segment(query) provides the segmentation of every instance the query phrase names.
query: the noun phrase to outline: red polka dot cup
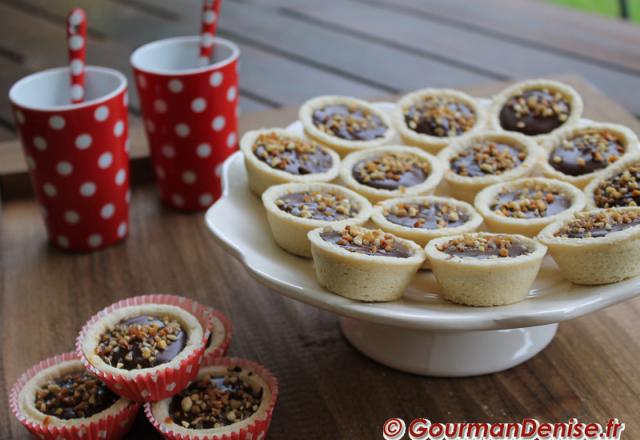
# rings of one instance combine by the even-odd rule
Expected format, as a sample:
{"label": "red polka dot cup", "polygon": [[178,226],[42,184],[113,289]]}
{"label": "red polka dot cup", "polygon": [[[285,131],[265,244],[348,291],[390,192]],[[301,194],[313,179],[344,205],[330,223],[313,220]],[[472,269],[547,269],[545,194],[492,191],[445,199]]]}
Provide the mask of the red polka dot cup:
{"label": "red polka dot cup", "polygon": [[43,214],[50,241],[59,248],[72,251],[90,251],[106,247],[120,241],[127,235],[129,211],[129,184],[127,102],[127,82],[125,76],[115,70],[101,67],[86,66],[85,97],[83,103],[71,104],[69,77],[69,68],[56,68],[29,75],[13,85],[9,92],[18,131],[23,147],[32,183]]}
{"label": "red polka dot cup", "polygon": [[221,194],[220,173],[223,161],[237,149],[238,67],[239,48],[231,42],[220,38],[209,39],[214,46],[214,57],[209,65],[199,67],[200,38],[188,36],[156,41],[138,48],[132,55],[130,60],[135,74],[135,81],[140,98],[146,134],[148,139],[161,198],[167,206],[188,211],[206,210]]}

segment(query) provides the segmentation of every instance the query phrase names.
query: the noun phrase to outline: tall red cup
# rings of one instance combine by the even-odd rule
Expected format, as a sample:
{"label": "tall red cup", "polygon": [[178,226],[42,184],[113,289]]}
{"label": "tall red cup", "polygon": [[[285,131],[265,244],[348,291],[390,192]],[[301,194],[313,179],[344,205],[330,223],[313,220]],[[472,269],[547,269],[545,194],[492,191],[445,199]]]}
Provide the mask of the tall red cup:
{"label": "tall red cup", "polygon": [[9,92],[19,136],[25,153],[31,179],[38,200],[42,207],[42,212],[50,241],[59,248],[76,251],[96,250],[118,242],[127,235],[129,212],[129,184],[127,98],[127,82],[125,76],[113,69],[91,66],[86,66],[85,101],[77,104],[70,104],[69,68],[65,67],[47,70],[27,76],[13,85]]}
{"label": "tall red cup", "polygon": [[199,36],[188,36],[167,39],[149,43],[135,50],[130,59],[135,75],[135,81],[140,98],[146,134],[149,142],[156,176],[159,184],[161,198],[165,204],[178,209],[192,211],[207,209],[221,194],[220,172],[223,161],[238,148],[238,65],[239,49],[233,42],[219,38],[214,38],[214,56],[211,64],[199,68]]}

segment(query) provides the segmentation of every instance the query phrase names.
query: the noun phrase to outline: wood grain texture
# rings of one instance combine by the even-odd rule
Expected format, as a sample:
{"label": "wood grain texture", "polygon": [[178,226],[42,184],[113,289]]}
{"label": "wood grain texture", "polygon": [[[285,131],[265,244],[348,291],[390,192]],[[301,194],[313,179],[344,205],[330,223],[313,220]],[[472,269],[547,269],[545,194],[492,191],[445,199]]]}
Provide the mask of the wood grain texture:
{"label": "wood grain texture", "polygon": [[[63,254],[48,247],[36,204],[30,200],[6,203],[0,221],[0,330],[4,334],[0,363],[0,439],[28,439],[26,431],[12,418],[6,402],[10,386],[25,369],[43,358],[72,349],[75,336],[85,320],[101,308],[123,297],[154,292],[180,293],[216,307],[229,315],[235,325],[230,354],[256,360],[275,372],[281,384],[281,393],[269,435],[269,439],[356,439],[381,438],[381,425],[388,417],[426,417],[434,421],[513,421],[532,416],[548,421],[564,421],[571,417],[600,422],[615,416],[627,424],[623,439],[640,437],[640,342],[640,298],[561,325],[557,337],[547,349],[525,364],[499,374],[463,379],[432,379],[401,373],[374,363],[351,348],[339,332],[335,315],[281,297],[253,280],[242,266],[217,245],[206,229],[201,214],[185,215],[161,207],[153,184],[133,188],[131,235],[124,243],[94,254]],[[588,117],[625,123],[638,132],[639,125],[631,115],[580,79],[562,78],[577,87],[585,99]],[[242,117],[243,130],[260,125],[284,125],[296,114],[293,108]],[[143,418],[138,419],[128,439],[160,439]],[[477,96],[489,96],[502,84],[468,89]]]}

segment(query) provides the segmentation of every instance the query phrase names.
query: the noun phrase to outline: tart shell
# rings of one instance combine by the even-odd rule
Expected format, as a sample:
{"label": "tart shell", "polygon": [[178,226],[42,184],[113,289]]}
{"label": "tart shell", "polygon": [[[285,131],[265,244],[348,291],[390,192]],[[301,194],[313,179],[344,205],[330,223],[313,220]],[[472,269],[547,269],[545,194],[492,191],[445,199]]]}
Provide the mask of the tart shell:
{"label": "tart shell", "polygon": [[[343,183],[351,189],[359,193],[373,203],[395,197],[410,196],[414,196],[432,193],[443,178],[443,168],[439,160],[434,156],[418,148],[397,145],[369,149],[350,154],[342,160],[340,171],[340,178]],[[429,174],[424,182],[414,186],[393,190],[388,190],[375,188],[362,184],[355,179],[352,174],[353,167],[359,162],[366,159],[380,155],[385,153],[400,153],[412,155],[428,163],[430,168]]]}
{"label": "tart shell", "polygon": [[332,165],[330,169],[322,173],[315,173],[303,175],[295,175],[282,170],[276,170],[257,158],[253,150],[254,143],[260,135],[268,133],[275,133],[282,136],[297,139],[303,139],[298,136],[286,130],[278,128],[270,128],[250,131],[244,134],[240,141],[240,150],[242,151],[250,189],[259,196],[270,186],[280,184],[292,182],[297,183],[328,182],[336,178],[339,172],[340,158],[336,152],[321,145],[317,146],[328,153],[332,159]]}
{"label": "tart shell", "polygon": [[515,131],[509,131],[502,128],[499,116],[502,109],[508,99],[515,95],[531,89],[546,88],[559,92],[565,96],[569,101],[571,108],[569,116],[562,125],[548,133],[530,136],[526,136],[540,143],[544,143],[562,130],[567,130],[576,126],[582,116],[584,109],[583,100],[577,91],[572,87],[568,85],[557,81],[544,79],[537,79],[516,83],[506,88],[493,97],[488,113],[488,122],[490,127],[495,130],[513,133]]}
{"label": "tart shell", "polygon": [[[311,248],[316,276],[320,284],[332,292],[350,299],[367,302],[381,302],[397,300],[401,297],[425,259],[425,255],[423,249],[412,241],[399,238],[396,239],[412,251],[413,255],[407,258],[401,258],[386,256],[373,256],[347,251],[334,244],[326,242],[320,235],[324,228],[319,228],[309,232],[308,236],[311,243]],[[336,232],[342,229],[332,227]]]}
{"label": "tart shell", "polygon": [[[525,178],[489,186],[478,193],[475,199],[474,205],[491,231],[502,233],[517,234],[533,237],[541,231],[544,227],[553,222],[561,216],[584,210],[586,203],[586,198],[582,192],[572,185],[563,181],[537,177],[539,178]],[[544,185],[545,190],[557,190],[569,199],[570,205],[567,209],[561,212],[547,217],[523,219],[503,216],[496,213],[490,208],[496,198],[501,192],[521,189],[527,184],[537,184]]]}
{"label": "tart shell", "polygon": [[223,313],[215,309],[209,308],[209,312],[211,319],[211,344],[205,349],[204,356],[205,360],[209,359],[213,359],[225,356],[226,353],[231,342],[233,330],[231,320]]}
{"label": "tart shell", "polygon": [[[540,268],[542,261],[547,250],[546,246],[521,235],[509,235],[527,244],[532,251],[530,254],[513,257],[482,259],[467,257],[452,256],[438,250],[438,246],[450,240],[463,237],[459,235],[439,238],[430,241],[425,250],[441,290],[440,294],[444,299],[456,303],[471,306],[494,306],[510,304],[524,300],[527,296]],[[470,236],[505,235],[501,234],[475,233]]]}
{"label": "tart shell", "polygon": [[549,156],[557,146],[561,144],[564,140],[570,139],[587,131],[595,129],[600,130],[606,130],[615,133],[621,140],[625,148],[625,152],[619,159],[623,159],[629,155],[639,151],[638,139],[634,132],[628,128],[619,124],[605,123],[592,123],[585,126],[579,126],[563,130],[548,139],[544,144],[544,155],[541,159],[541,163],[542,173],[547,177],[564,181],[569,183],[580,189],[584,189],[589,182],[601,172],[609,168],[577,176],[568,175],[561,172],[552,167],[548,162]]}
{"label": "tart shell", "polygon": [[624,157],[602,171],[596,174],[589,184],[585,187],[584,192],[587,198],[587,207],[591,209],[602,208],[602,207],[597,206],[594,196],[594,192],[601,183],[622,172],[623,172],[626,167],[637,162],[640,162],[640,152],[634,152]]}
{"label": "tart shell", "polygon": [[[272,235],[277,244],[289,253],[307,258],[311,258],[311,250],[307,235],[309,231],[331,225],[343,226],[348,225],[360,225],[365,223],[371,215],[371,205],[367,199],[359,194],[344,187],[332,184],[317,184],[285,184],[272,187],[265,192],[262,197]],[[342,194],[354,202],[358,210],[357,217],[335,221],[330,221],[301,218],[288,213],[280,209],[275,205],[275,201],[282,196],[303,191],[332,191]]]}
{"label": "tart shell", "polygon": [[227,373],[227,368],[237,366],[252,375],[243,374],[242,377],[260,386],[265,390],[261,404],[256,412],[250,417],[240,422],[229,425],[225,427],[202,430],[190,429],[185,428],[173,422],[169,416],[168,410],[171,397],[155,403],[146,403],[145,408],[145,413],[149,421],[166,439],[175,440],[245,440],[265,438],[269,427],[279,392],[277,379],[265,368],[248,360],[232,358],[210,359],[203,364],[199,376],[209,373]]}
{"label": "tart shell", "polygon": [[[135,401],[155,401],[163,399],[184,389],[197,373],[210,332],[211,320],[208,308],[189,299],[177,296],[156,294],[129,298],[116,303],[100,311],[87,322],[82,329],[76,343],[77,351],[85,367],[104,382],[117,394]],[[118,369],[107,364],[95,352],[100,336],[107,328],[123,319],[142,314],[159,314],[164,314],[180,321],[182,327],[188,334],[187,342],[183,350],[171,361],[154,367],[135,370]]]}
{"label": "tart shell", "polygon": [[[518,133],[506,132],[487,131],[473,136],[464,137],[443,150],[437,155],[444,167],[444,178],[447,183],[452,194],[457,199],[473,203],[478,192],[491,185],[528,176],[534,171],[542,152],[540,147],[526,137]],[[450,160],[460,152],[471,147],[477,142],[487,140],[510,145],[517,147],[527,152],[527,157],[520,165],[499,175],[489,175],[473,177],[459,175],[451,170]]]}
{"label": "tart shell", "polygon": [[[427,88],[410,93],[402,97],[397,103],[392,115],[393,122],[404,143],[408,145],[419,147],[432,154],[436,154],[451,142],[465,136],[474,134],[483,129],[487,123],[487,117],[486,110],[478,105],[477,101],[472,97],[462,92],[451,89],[443,89]],[[423,98],[431,96],[449,98],[464,104],[474,112],[476,117],[476,122],[472,128],[463,134],[456,136],[440,137],[419,133],[409,128],[405,120],[404,113],[404,109],[412,104],[420,102]]]}
{"label": "tart shell", "polygon": [[[309,138],[336,151],[340,156],[344,156],[354,151],[381,146],[392,142],[396,137],[396,133],[390,118],[384,111],[378,109],[374,106],[366,101],[350,97],[338,96],[320,96],[307,101],[300,107],[299,113],[299,117],[304,129],[305,135]],[[379,117],[387,127],[387,129],[384,136],[373,140],[347,140],[325,133],[316,127],[312,120],[313,114],[316,109],[325,107],[332,105],[351,105],[363,108]]]}
{"label": "tart shell", "polygon": [[[575,217],[575,216],[559,219],[542,230],[537,239],[548,247],[551,255],[562,271],[565,277],[575,284],[590,285],[597,285],[617,282],[640,274],[640,225],[633,226],[625,230],[613,232],[604,237],[591,238],[572,238],[554,237],[555,233]],[[611,208],[619,212],[632,211],[640,212],[640,208],[636,207]],[[607,211],[602,209],[581,213],[577,215]]]}
{"label": "tart shell", "polygon": [[140,408],[140,404],[121,398],[108,408],[87,418],[70,419],[66,420],[44,414],[37,410],[33,404],[28,404],[27,400],[35,399],[35,393],[39,385],[50,378],[65,373],[84,369],[83,365],[75,352],[55,356],[39,363],[27,370],[17,381],[12,388],[10,400],[10,407],[15,416],[35,437],[46,440],[57,440],[61,438],[75,440],[120,439],[128,432]]}

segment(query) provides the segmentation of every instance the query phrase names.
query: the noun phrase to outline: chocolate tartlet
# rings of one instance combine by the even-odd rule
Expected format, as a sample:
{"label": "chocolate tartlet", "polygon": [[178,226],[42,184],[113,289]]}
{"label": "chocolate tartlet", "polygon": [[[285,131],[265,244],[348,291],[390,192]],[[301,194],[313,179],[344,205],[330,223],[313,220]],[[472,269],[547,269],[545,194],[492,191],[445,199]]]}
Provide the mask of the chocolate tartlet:
{"label": "chocolate tartlet", "polygon": [[204,358],[207,359],[212,359],[224,356],[226,353],[231,340],[232,332],[232,324],[229,318],[218,310],[211,309],[211,331],[205,347]]}
{"label": "chocolate tartlet", "polygon": [[638,140],[635,134],[628,128],[620,125],[607,123],[589,123],[591,124],[563,131],[546,142],[544,146],[547,154],[542,163],[545,176],[565,181],[582,189],[599,173],[626,156],[638,150]]}
{"label": "chocolate tartlet", "polygon": [[512,132],[517,132],[534,138],[540,142],[544,142],[550,135],[561,129],[568,129],[574,127],[582,116],[583,108],[583,103],[579,94],[570,86],[556,81],[540,79],[517,83],[507,88],[494,97],[489,112],[489,122],[492,128]]}
{"label": "chocolate tartlet", "polygon": [[449,89],[424,89],[406,95],[399,100],[393,114],[393,121],[405,144],[419,147],[430,153],[437,153],[451,142],[462,136],[472,134],[483,128],[486,123],[486,111],[478,106],[475,99],[464,93]]}
{"label": "chocolate tartlet", "polygon": [[549,247],[550,253],[566,277],[575,284],[596,285],[617,282],[640,274],[640,207],[600,209],[577,213],[572,216],[562,218],[543,229],[536,239]]}
{"label": "chocolate tartlet", "polygon": [[546,251],[546,246],[522,235],[510,234],[473,233],[439,238],[430,241],[425,250],[435,276],[441,288],[440,294],[443,298],[456,303],[473,306],[491,306],[511,304],[525,299],[537,275]]}
{"label": "chocolate tartlet", "polygon": [[250,188],[259,196],[268,188],[273,185],[292,182],[299,183],[327,182],[333,180],[338,174],[340,159],[338,155],[330,149],[313,142],[308,141],[292,133],[282,129],[273,128],[250,131],[243,136],[240,142],[240,148],[243,153]]}
{"label": "chocolate tartlet", "polygon": [[459,142],[453,143],[439,153],[438,157],[445,166],[444,178],[448,183],[451,191],[455,198],[469,202],[473,202],[477,193],[484,188],[497,183],[504,182],[527,176],[532,173],[535,165],[542,153],[540,147],[524,136],[516,133],[496,132],[484,132],[477,135],[462,138]]}
{"label": "chocolate tartlet", "polygon": [[[448,235],[454,235],[473,232],[482,224],[482,218],[470,204],[446,197],[423,196],[390,199],[379,203],[373,208],[372,220],[377,226],[385,231],[406,239],[411,240],[424,247],[432,239]],[[423,268],[429,268],[428,260],[424,263]]]}
{"label": "chocolate tartlet", "polygon": [[525,178],[496,184],[481,190],[476,197],[474,205],[491,231],[518,234],[533,237],[549,224],[556,220],[560,216],[583,210],[586,204],[586,199],[583,193],[572,185],[558,180],[542,178]]}
{"label": "chocolate tartlet", "polygon": [[271,187],[264,193],[262,198],[270,228],[275,241],[281,248],[295,255],[306,257],[311,257],[310,245],[306,234],[314,229],[331,225],[359,225],[365,223],[371,215],[371,205],[368,200],[355,192],[341,186],[330,184],[285,184]]}
{"label": "chocolate tartlet", "polygon": [[317,280],[330,291],[344,297],[360,301],[373,302],[393,301],[400,298],[425,259],[423,248],[411,241],[402,239],[381,230],[372,230],[356,226],[332,227],[314,229],[308,234]]}
{"label": "chocolate tartlet", "polygon": [[640,153],[632,153],[600,173],[589,183],[585,189],[585,193],[590,207],[595,208],[605,208],[635,206],[640,206]]}
{"label": "chocolate tartlet", "polygon": [[302,105],[299,112],[299,117],[307,137],[331,148],[342,156],[361,149],[375,147],[390,143],[397,136],[388,116],[382,111],[365,101],[349,97],[335,96],[325,96],[311,99]]}
{"label": "chocolate tartlet", "polygon": [[397,146],[386,146],[353,153],[344,158],[340,170],[340,177],[345,185],[374,202],[394,197],[427,194],[433,191],[442,178],[442,167],[437,158],[415,147]]}

